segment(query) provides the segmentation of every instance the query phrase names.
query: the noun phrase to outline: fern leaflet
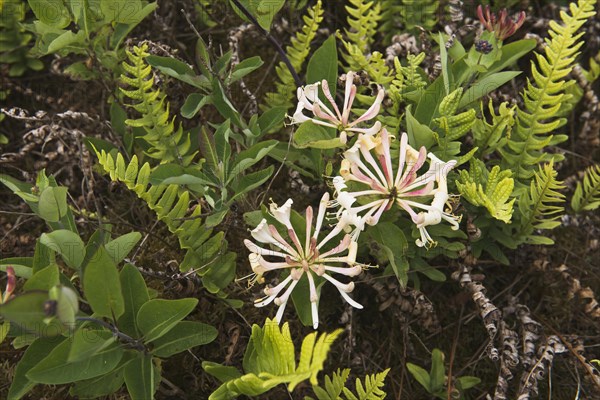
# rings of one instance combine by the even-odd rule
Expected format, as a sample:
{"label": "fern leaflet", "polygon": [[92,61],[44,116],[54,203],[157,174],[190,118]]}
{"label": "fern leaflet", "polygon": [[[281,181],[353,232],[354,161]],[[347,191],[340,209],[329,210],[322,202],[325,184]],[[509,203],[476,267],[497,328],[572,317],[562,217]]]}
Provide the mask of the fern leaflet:
{"label": "fern leaflet", "polygon": [[380,400],[385,398],[386,394],[382,389],[386,375],[389,371],[389,368],[380,373],[366,376],[363,384],[357,377],[356,382],[356,392],[358,396],[354,395],[347,387],[343,389],[344,394],[348,400]]}
{"label": "fern leaflet", "polygon": [[422,27],[428,30],[432,30],[437,22],[437,12],[439,8],[439,0],[402,0],[402,5],[399,9],[399,13],[401,21],[406,30],[417,31],[418,27]]}
{"label": "fern leaflet", "polygon": [[[435,137],[438,144],[438,148],[434,150],[441,155],[442,159],[446,159],[449,157],[457,157],[460,153],[461,143],[460,139],[470,131],[476,120],[476,113],[474,109],[470,109],[461,113],[456,114],[463,91],[463,88],[459,88],[444,97],[439,106],[440,117],[433,119],[442,135],[439,135],[436,131]],[[459,165],[467,161],[473,156],[477,149],[475,148],[464,156],[458,159]]]}
{"label": "fern leaflet", "polygon": [[552,240],[545,237],[532,234],[535,229],[552,229],[560,225],[559,216],[558,214],[564,211],[564,207],[555,204],[564,202],[564,195],[557,191],[565,188],[562,182],[556,179],[557,173],[553,166],[553,161],[540,167],[538,172],[534,174],[534,178],[531,183],[529,191],[519,202],[519,209],[522,217],[518,236],[533,244],[553,244]]}
{"label": "fern leaflet", "polygon": [[577,183],[576,189],[571,202],[571,206],[575,212],[589,211],[597,209],[600,205],[600,165],[595,165],[588,168],[585,172],[583,179]]}
{"label": "fern leaflet", "polygon": [[350,69],[356,71],[365,70],[373,82],[381,84],[385,84],[390,82],[394,79],[390,74],[390,69],[385,63],[384,57],[380,52],[374,51],[371,53],[370,48],[375,39],[377,32],[378,24],[381,19],[381,9],[380,4],[373,1],[368,2],[363,0],[349,0],[350,5],[345,7],[348,13],[348,20],[349,29],[345,29],[347,40],[342,40],[345,50],[341,55]]}
{"label": "fern leaflet", "polygon": [[563,135],[554,135],[550,133],[564,123],[564,119],[556,119],[562,104],[569,99],[565,91],[574,81],[567,82],[564,78],[571,72],[578,50],[583,43],[580,39],[583,33],[577,33],[588,18],[595,14],[594,10],[595,0],[580,0],[576,3],[570,3],[570,14],[561,11],[562,26],[551,20],[549,35],[551,39],[546,39],[545,56],[536,53],[537,65],[532,61],[532,77],[523,93],[524,107],[517,110],[517,121],[515,133],[501,153],[503,157],[503,169],[511,168],[523,185],[533,176],[534,172],[533,166],[541,162],[561,159],[561,155],[542,153],[544,146],[556,144],[565,141],[567,137]]}
{"label": "fern leaflet", "polygon": [[149,56],[147,43],[139,47],[135,46],[133,52],[127,51],[128,61],[123,61],[122,66],[126,73],[121,75],[121,81],[133,89],[120,88],[123,94],[135,102],[129,105],[140,113],[141,117],[134,119],[129,119],[125,121],[129,126],[142,128],[145,132],[142,137],[150,146],[145,154],[164,163],[178,161],[184,165],[188,165],[194,157],[195,153],[188,154],[190,150],[190,140],[189,133],[184,133],[181,124],[175,130],[175,116],[170,121],[169,104],[164,95],[160,90],[153,88],[152,67],[146,63],[145,58]]}
{"label": "fern leaflet", "polygon": [[[501,171],[499,166],[494,166],[490,172],[486,170],[484,165],[480,162],[471,160],[470,171],[460,170],[460,176],[461,180],[456,182],[457,187],[462,196],[473,205],[485,207],[493,217],[506,223],[510,223],[513,212],[513,205],[515,198],[509,200],[514,188],[514,181],[511,176],[512,172],[508,170]],[[487,177],[482,176],[483,170]]]}

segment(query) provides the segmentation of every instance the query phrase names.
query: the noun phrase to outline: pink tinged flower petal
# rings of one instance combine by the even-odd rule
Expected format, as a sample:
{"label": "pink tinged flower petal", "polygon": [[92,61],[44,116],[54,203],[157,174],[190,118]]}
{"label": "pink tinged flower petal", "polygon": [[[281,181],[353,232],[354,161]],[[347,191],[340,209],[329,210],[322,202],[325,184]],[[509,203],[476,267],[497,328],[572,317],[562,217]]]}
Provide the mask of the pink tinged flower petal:
{"label": "pink tinged flower petal", "polygon": [[413,222],[413,223],[417,223],[418,216],[415,212],[406,201],[401,199],[402,198],[397,198],[396,201],[397,204],[406,211],[408,212]]}
{"label": "pink tinged flower petal", "polygon": [[267,271],[270,271],[280,269],[289,268],[293,266],[297,266],[293,263],[283,262],[270,262],[266,260],[261,256],[257,255],[257,257],[255,261]]}
{"label": "pink tinged flower petal", "polygon": [[350,81],[347,74],[346,87],[345,95],[344,108],[342,114],[342,123],[344,126],[348,125],[348,120],[350,115],[350,111],[354,100],[356,95],[357,89],[353,83],[351,79]]}
{"label": "pink tinged flower petal", "polygon": [[354,287],[354,282],[350,282],[346,284],[340,282],[336,279],[327,274],[324,274],[323,277],[330,282],[337,288],[340,293],[344,293],[345,294],[353,291]]}
{"label": "pink tinged flower petal", "polygon": [[[381,204],[377,210],[372,216],[366,217],[365,221],[369,225],[373,226],[377,224],[382,215],[385,210],[389,209],[390,205],[392,204],[392,200],[388,199]],[[375,210],[375,208],[374,207],[371,211]]]}
{"label": "pink tinged flower petal", "polygon": [[361,181],[370,181],[369,186],[376,190],[381,190],[387,192],[385,188],[378,179],[368,167],[364,164],[360,158],[359,154],[360,148],[356,148],[354,147],[345,152],[345,156],[353,165],[351,170],[354,175]]}
{"label": "pink tinged flower petal", "polygon": [[292,282],[286,291],[282,296],[278,297],[274,299],[275,304],[279,306],[275,319],[276,319],[278,323],[282,323],[281,322],[286,305],[293,290],[297,284],[299,280],[292,280]]}
{"label": "pink tinged flower petal", "polygon": [[391,157],[389,149],[389,141],[386,146],[383,142],[381,147],[383,151],[382,154],[378,154],[378,160],[385,178],[386,183],[388,188],[393,186],[393,172],[391,162]]}
{"label": "pink tinged flower petal", "polygon": [[402,176],[405,165],[407,152],[408,142],[408,137],[406,133],[402,133],[400,141],[398,166],[396,178],[394,182],[394,187],[398,187],[400,180]]}
{"label": "pink tinged flower petal", "polygon": [[521,11],[518,16],[516,21],[514,22],[515,30],[515,31],[519,29],[523,24],[525,20],[526,16],[526,13],[523,11]]}
{"label": "pink tinged flower petal", "polygon": [[405,175],[401,182],[397,186],[399,190],[411,184],[415,181],[417,172],[423,165],[425,161],[427,156],[427,152],[425,147],[421,147],[419,151],[418,157],[415,163],[411,167]]}
{"label": "pink tinged flower petal", "polygon": [[259,299],[254,303],[255,307],[262,307],[267,305],[271,303],[283,289],[292,280],[292,276],[290,275],[280,283],[274,287],[270,288],[264,288],[264,292],[267,297],[262,299]]}
{"label": "pink tinged flower petal", "polygon": [[430,181],[426,183],[425,187],[421,188],[422,189],[411,190],[414,187],[422,186],[422,182],[416,182],[408,187],[404,188],[404,190],[409,190],[411,191],[406,191],[401,193],[401,197],[414,197],[425,196],[430,195],[433,189],[434,185],[434,181]]}
{"label": "pink tinged flower petal", "polygon": [[317,247],[318,250],[330,240],[336,236],[344,230],[348,226],[354,222],[358,218],[353,212],[351,213],[347,210],[343,210],[341,214],[338,218],[338,222],[325,238],[321,241]]}
{"label": "pink tinged flower petal", "polygon": [[314,233],[312,237],[317,240],[318,235],[319,235],[329,202],[330,197],[328,192],[327,194],[327,191],[322,197],[319,205],[319,209],[317,217],[315,229]]}
{"label": "pink tinged flower petal", "polygon": [[[323,277],[335,285],[339,292],[346,301],[349,304],[353,307],[358,308],[356,309],[361,309],[364,307],[352,299],[350,297],[345,290],[349,288],[338,281],[327,274],[324,274]],[[353,284],[350,290],[350,291],[354,288]],[[341,289],[339,285],[343,286],[342,287]]]}
{"label": "pink tinged flower petal", "polygon": [[340,253],[344,251],[349,247],[351,242],[351,238],[349,235],[345,235],[338,245],[326,252],[320,255],[319,259],[322,260],[322,259],[331,255]]}
{"label": "pink tinged flower petal", "polygon": [[339,267],[327,266],[327,265],[323,267],[327,271],[351,277],[360,275],[362,272],[362,268],[360,265],[356,265],[352,267]]}
{"label": "pink tinged flower petal", "polygon": [[306,222],[305,239],[305,251],[308,253],[310,243],[313,215],[313,210],[311,206],[308,206],[306,210],[305,218]]}
{"label": "pink tinged flower petal", "polygon": [[[285,258],[290,254],[288,254],[276,251],[269,249],[262,248],[257,245],[246,238],[244,241],[245,246],[247,247],[249,251],[259,254],[263,256],[273,256]],[[279,245],[279,243],[276,244]]]}
{"label": "pink tinged flower petal", "polygon": [[276,297],[287,285],[293,278],[294,277],[290,274],[281,282],[277,285],[273,287],[268,287],[264,289],[264,291],[265,295],[270,296]]}
{"label": "pink tinged flower petal", "polygon": [[342,118],[342,116],[338,107],[332,95],[327,81],[325,80],[326,79],[322,80],[322,86],[323,92],[328,101],[330,102],[336,114],[339,121],[341,122]]}
{"label": "pink tinged flower petal", "polygon": [[383,204],[387,203],[390,200],[387,198],[383,198],[385,199],[381,199],[375,200],[371,202],[361,206],[355,207],[351,210],[352,212],[357,214],[362,212],[366,210],[369,210],[368,215],[372,214],[375,210]]}
{"label": "pink tinged flower petal", "polygon": [[363,134],[368,136],[372,136],[381,131],[382,125],[379,121],[378,122],[377,120],[373,126],[369,128],[365,128],[347,127],[346,130],[350,132],[362,133]]}
{"label": "pink tinged flower petal", "polygon": [[[353,164],[348,160],[346,159],[342,162],[346,161],[348,163],[347,165],[350,172],[347,172],[343,178],[347,181],[354,181],[362,183],[372,187],[373,183],[373,180],[362,173],[358,167],[354,164]],[[346,171],[340,170],[340,173],[344,173]]]}
{"label": "pink tinged flower petal", "polygon": [[[298,254],[302,256],[302,255],[306,256],[305,251],[302,247],[300,243],[299,239],[294,229],[292,228],[293,229],[288,229],[288,234],[292,241],[296,247]],[[307,246],[306,251],[308,251],[308,247]]]}
{"label": "pink tinged flower petal", "polygon": [[387,181],[384,173],[381,168],[381,165],[378,163],[376,161],[369,151],[365,147],[361,147],[361,153],[363,157],[376,173],[378,177],[377,182],[378,185],[387,189],[386,184],[387,186]]}
{"label": "pink tinged flower petal", "polygon": [[299,253],[290,245],[284,239],[273,225],[269,225],[269,228],[273,236],[277,241],[281,248],[288,252],[291,255],[295,258],[299,259],[301,258]]}
{"label": "pink tinged flower petal", "polygon": [[[337,127],[341,122],[333,114],[330,110],[325,107],[324,107],[319,104],[314,104],[313,107],[313,111],[315,116],[322,119],[329,121]],[[323,107],[324,111],[320,108]]]}
{"label": "pink tinged flower petal", "polygon": [[369,120],[377,116],[379,112],[381,104],[385,95],[384,88],[380,87],[376,98],[374,102],[366,112],[361,116],[350,124],[351,127],[365,121]]}

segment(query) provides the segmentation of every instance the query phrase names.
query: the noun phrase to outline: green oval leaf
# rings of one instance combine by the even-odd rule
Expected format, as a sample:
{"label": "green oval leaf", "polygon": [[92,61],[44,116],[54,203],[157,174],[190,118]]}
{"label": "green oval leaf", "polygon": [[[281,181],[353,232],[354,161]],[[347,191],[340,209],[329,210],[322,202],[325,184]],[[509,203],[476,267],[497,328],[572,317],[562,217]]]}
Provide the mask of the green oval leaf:
{"label": "green oval leaf", "polygon": [[67,202],[67,187],[48,187],[43,190],[40,196],[38,212],[39,212],[40,217],[49,222],[58,222],[62,217],[66,215],[68,209]]}
{"label": "green oval leaf", "polygon": [[27,378],[34,382],[49,384],[63,384],[91,378],[102,375],[114,369],[118,364],[122,357],[124,352],[119,344],[114,343],[104,349],[81,361],[71,362],[68,361],[71,345],[71,341],[64,341],[55,348],[51,352],[26,374]]}
{"label": "green oval leaf", "polygon": [[196,346],[204,345],[213,341],[217,336],[218,332],[213,326],[194,321],[183,321],[178,323],[166,334],[153,342],[154,346],[152,353],[156,356],[166,358]]}
{"label": "green oval leaf", "polygon": [[171,330],[175,325],[189,314],[194,309],[199,300],[192,298],[186,298],[184,299],[173,300],[157,299],[151,300],[142,305],[136,317],[138,327],[142,333],[146,342],[150,342],[161,337]]}
{"label": "green oval leaf", "polygon": [[99,247],[98,251],[93,256],[87,266],[83,277],[84,291],[86,297],[92,309],[97,316],[103,316],[111,319],[120,317],[124,312],[124,303],[118,271],[112,259],[104,247]]}
{"label": "green oval leaf", "polygon": [[40,238],[40,242],[52,250],[60,254],[62,258],[68,266],[74,269],[78,269],[80,267],[85,255],[85,246],[79,235],[69,230],[62,229],[47,233],[42,234]]}

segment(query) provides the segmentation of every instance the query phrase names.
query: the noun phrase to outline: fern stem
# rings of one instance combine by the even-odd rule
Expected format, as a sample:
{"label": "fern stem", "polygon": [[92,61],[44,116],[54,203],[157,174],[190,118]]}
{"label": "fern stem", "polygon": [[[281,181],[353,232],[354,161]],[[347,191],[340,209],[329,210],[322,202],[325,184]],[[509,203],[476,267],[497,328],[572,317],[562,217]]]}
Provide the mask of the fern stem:
{"label": "fern stem", "polygon": [[232,0],[233,2],[252,23],[267,39],[273,45],[285,64],[289,70],[294,80],[297,87],[302,86],[302,81],[290,61],[282,47],[274,37],[260,25],[254,16],[237,0]]}

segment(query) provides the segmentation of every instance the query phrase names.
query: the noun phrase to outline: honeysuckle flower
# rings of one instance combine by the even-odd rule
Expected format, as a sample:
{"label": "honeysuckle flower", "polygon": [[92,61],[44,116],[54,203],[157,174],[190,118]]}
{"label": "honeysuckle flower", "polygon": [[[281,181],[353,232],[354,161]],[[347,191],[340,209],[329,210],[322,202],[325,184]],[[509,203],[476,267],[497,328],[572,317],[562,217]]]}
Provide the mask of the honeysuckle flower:
{"label": "honeysuckle flower", "polygon": [[16,275],[13,266],[6,266],[7,281],[6,286],[4,295],[0,289],[0,304],[5,303],[10,299],[16,287]]}
{"label": "honeysuckle flower", "polygon": [[493,32],[498,40],[504,40],[512,35],[521,27],[525,20],[526,15],[524,11],[520,12],[516,20],[510,18],[506,9],[501,10],[498,16],[491,12],[489,5],[485,7],[485,12],[481,5],[479,5],[477,9],[477,14],[480,21],[489,32]]}
{"label": "honeysuckle flower", "polygon": [[[279,306],[275,319],[281,322],[286,305],[292,293],[302,276],[306,273],[309,285],[313,328],[318,328],[318,297],[316,280],[322,278],[333,284],[345,300],[352,306],[359,309],[363,307],[348,295],[354,288],[354,282],[342,283],[330,274],[337,274],[352,277],[360,274],[363,266],[356,262],[357,244],[352,235],[345,232],[357,219],[347,211],[333,228],[323,239],[319,240],[330,199],[328,192],[321,199],[313,230],[313,209],[309,206],[306,210],[306,232],[303,238],[299,236],[290,221],[292,200],[288,200],[283,206],[271,205],[270,210],[274,218],[286,228],[288,239],[286,240],[279,232],[275,226],[263,219],[251,233],[252,238],[259,242],[273,247],[262,247],[249,240],[244,240],[245,246],[250,250],[249,261],[256,280],[260,280],[264,274],[271,271],[284,270],[289,271],[289,275],[274,287],[264,288],[265,297],[255,301],[255,307],[263,307],[273,302]],[[344,235],[337,245],[332,240],[342,233]]]}
{"label": "honeysuckle flower", "polygon": [[[422,237],[415,242],[420,246],[428,246],[434,243],[426,229],[427,226],[434,225],[444,220],[450,222],[453,229],[458,229],[458,218],[443,210],[449,199],[447,187],[447,174],[456,164],[455,159],[444,163],[422,146],[418,151],[408,144],[408,137],[406,133],[401,135],[397,167],[394,171],[390,147],[391,137],[384,127],[378,135],[373,137],[361,135],[353,146],[345,152],[339,175],[332,180],[336,195],[333,205],[340,207],[339,211],[348,210],[353,215],[359,215],[367,225],[376,225],[384,212],[388,210],[395,204],[407,212],[419,230]],[[361,190],[349,191],[347,182],[356,182],[362,186]],[[428,171],[419,176],[418,173],[428,157],[430,161]],[[365,200],[364,204],[355,204],[362,196]],[[424,203],[423,198],[431,198],[431,204]]]}
{"label": "honeysuckle flower", "polygon": [[[353,82],[355,73],[351,71],[346,74],[344,102],[342,112],[336,103],[326,80],[301,87],[297,89],[298,104],[295,112],[292,117],[292,123],[296,124],[305,122],[309,120],[316,124],[324,126],[336,128],[340,133],[340,140],[346,144],[347,136],[359,133],[369,135],[375,135],[381,128],[381,123],[377,121],[373,126],[366,128],[359,128],[358,125],[374,118],[378,115],[385,93],[382,87],[380,87],[375,100],[366,112],[352,121],[350,121],[350,111],[356,95],[357,88]],[[319,85],[324,95],[330,104],[330,108],[319,99]],[[303,114],[304,110],[307,110],[313,114],[313,117],[309,117]]]}

